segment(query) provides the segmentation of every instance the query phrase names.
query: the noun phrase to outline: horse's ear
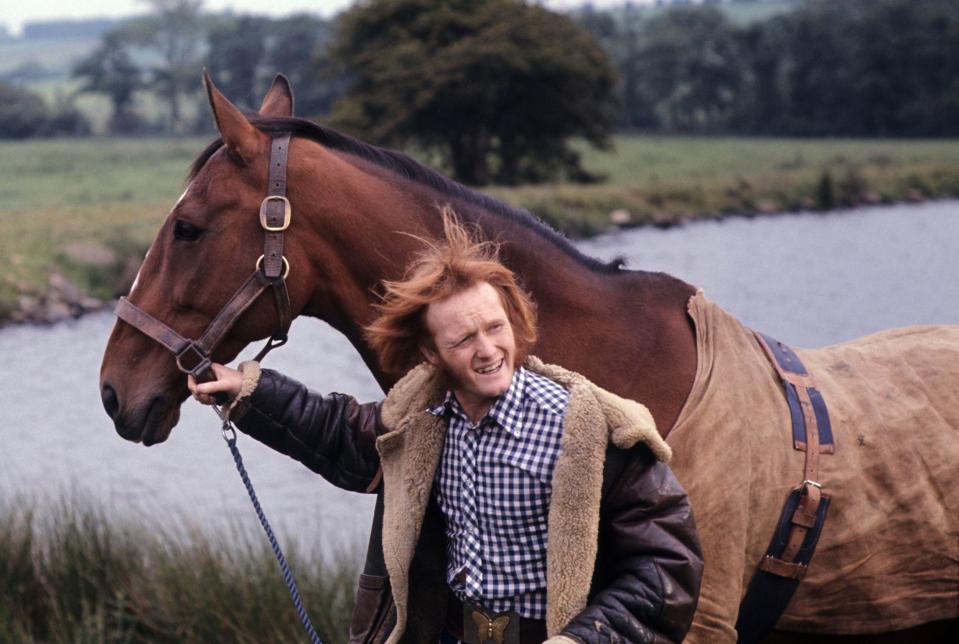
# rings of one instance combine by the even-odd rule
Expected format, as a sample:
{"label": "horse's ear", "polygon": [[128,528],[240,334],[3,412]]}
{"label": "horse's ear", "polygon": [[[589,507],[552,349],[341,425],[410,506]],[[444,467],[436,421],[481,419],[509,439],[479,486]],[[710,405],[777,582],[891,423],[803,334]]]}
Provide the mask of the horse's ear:
{"label": "horse's ear", "polygon": [[294,100],[292,88],[289,81],[285,75],[281,74],[277,74],[270,88],[264,98],[259,113],[265,116],[284,117],[293,117]]}
{"label": "horse's ear", "polygon": [[215,86],[207,71],[204,68],[204,83],[217,128],[227,148],[238,156],[246,163],[252,162],[263,148],[262,144],[264,137],[248,120],[239,109],[228,100]]}

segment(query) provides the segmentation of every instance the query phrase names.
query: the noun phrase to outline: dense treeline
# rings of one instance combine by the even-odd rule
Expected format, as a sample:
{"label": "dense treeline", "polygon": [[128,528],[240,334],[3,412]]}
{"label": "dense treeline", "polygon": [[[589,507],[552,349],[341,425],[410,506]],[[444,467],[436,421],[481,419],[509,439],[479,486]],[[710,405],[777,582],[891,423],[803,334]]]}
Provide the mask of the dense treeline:
{"label": "dense treeline", "polygon": [[[713,2],[656,6],[628,3],[603,11],[584,6],[570,16],[603,47],[615,70],[618,105],[612,119],[619,129],[663,132],[825,136],[956,136],[959,129],[959,5],[953,0],[803,0],[783,5],[783,12],[749,23],[731,19],[730,5]],[[329,115],[340,98],[349,98],[353,117],[357,116],[355,88],[369,59],[361,49],[336,56],[335,42],[351,42],[342,33],[341,16],[328,21],[303,14],[282,20],[202,13],[202,0],[148,0],[151,14],[115,25],[103,36],[98,48],[73,68],[81,90],[109,96],[113,107],[107,126],[111,133],[198,132],[210,126],[203,109],[197,114],[199,66],[207,65],[225,92],[247,108],[253,107],[275,71],[287,73],[297,89],[298,113],[311,116]],[[0,136],[19,137],[61,133],[86,133],[90,128],[65,97],[58,108],[37,108],[39,98],[22,87],[3,86],[3,119]],[[462,80],[479,100],[495,99],[519,109],[531,99],[518,90],[533,84],[500,85],[503,63],[518,60],[524,44],[517,35],[487,42]],[[412,96],[432,82],[431,72],[448,59],[434,58],[404,73]],[[498,11],[500,21],[485,28],[494,36],[510,31],[519,14],[534,20],[541,12]],[[165,107],[163,120],[145,118],[137,98],[148,95]],[[468,4],[493,6],[497,2],[465,3],[448,0],[442,4],[452,16]],[[593,89],[578,81],[564,96],[576,100]],[[597,123],[610,117],[606,100],[595,103]],[[433,47],[424,37],[410,41],[408,51]],[[43,124],[22,123],[39,109],[45,115]],[[466,27],[481,20],[478,9],[459,22]],[[398,29],[405,37],[418,38],[416,29]],[[359,5],[403,4],[392,0]],[[483,172],[503,175],[496,167]],[[53,124],[55,114],[66,123]]]}
{"label": "dense treeline", "polygon": [[601,41],[614,58],[620,74],[620,127],[673,132],[718,132],[742,134],[881,136],[955,136],[959,132],[959,4],[950,0],[804,0],[792,10],[749,25],[736,25],[715,5],[679,6],[655,13],[628,4],[620,11],[600,12],[586,8],[579,12],[579,20]]}
{"label": "dense treeline", "polygon": [[[329,112],[335,99],[343,92],[343,80],[327,72],[330,66],[325,52],[334,32],[331,21],[305,14],[276,19],[239,15],[202,13],[202,0],[146,0],[153,10],[148,15],[117,22],[103,33],[96,48],[73,65],[70,75],[77,89],[71,93],[59,90],[57,104],[49,108],[41,95],[27,87],[34,76],[50,83],[49,73],[34,62],[9,71],[0,82],[0,138],[23,138],[53,135],[90,134],[90,120],[75,107],[76,97],[92,93],[108,98],[112,108],[104,126],[107,133],[126,135],[173,133],[208,133],[212,125],[207,111],[196,109],[203,100],[199,71],[206,65],[225,92],[246,110],[256,108],[255,96],[261,96],[277,71],[282,70],[297,86],[298,113],[315,116]],[[50,23],[55,34],[63,27],[60,23]]]}
{"label": "dense treeline", "polygon": [[[180,133],[209,131],[210,121],[206,111],[186,110],[184,104],[203,101],[198,80],[201,67],[206,66],[222,89],[244,109],[254,109],[276,71],[281,70],[301,89],[297,96],[299,113],[312,115],[328,113],[344,82],[327,74],[328,65],[325,50],[332,36],[331,22],[306,14],[277,19],[238,15],[210,15],[202,13],[202,0],[148,0],[155,10],[150,15],[125,22],[105,34],[96,50],[74,67],[73,76],[82,82],[81,91],[104,94],[110,98],[113,110],[109,123],[111,133],[135,134],[151,128]],[[147,124],[135,106],[135,93],[145,91],[151,93],[166,106],[166,122]]]}

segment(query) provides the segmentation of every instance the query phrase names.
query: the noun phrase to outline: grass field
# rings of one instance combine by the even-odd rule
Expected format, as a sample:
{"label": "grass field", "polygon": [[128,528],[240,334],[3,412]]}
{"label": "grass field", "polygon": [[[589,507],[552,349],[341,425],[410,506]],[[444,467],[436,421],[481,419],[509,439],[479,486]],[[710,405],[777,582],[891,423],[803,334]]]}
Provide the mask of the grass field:
{"label": "grass field", "polygon": [[[157,522],[121,520],[81,501],[65,499],[38,513],[33,502],[0,498],[0,588],[0,641],[11,644],[120,642],[183,643],[228,642],[242,643],[303,641],[305,637],[270,548],[260,534],[251,535],[236,531],[213,537],[202,533],[176,534]],[[361,560],[359,553],[345,553],[327,560],[289,550],[285,553],[294,572],[303,601],[323,642],[345,642]]]}
{"label": "grass field", "polygon": [[526,208],[571,235],[590,235],[610,228],[612,212],[619,211],[614,219],[628,225],[668,225],[693,219],[712,218],[735,214],[748,215],[801,210],[824,210],[873,203],[888,203],[959,195],[959,140],[869,140],[681,137],[620,137],[611,151],[584,150],[584,166],[607,177],[607,181],[593,185],[558,184],[491,190],[494,194]]}
{"label": "grass field", "polygon": [[[0,277],[0,319],[17,309],[20,294],[42,298],[48,289],[51,272],[64,272],[84,290],[101,297],[112,297],[117,273],[131,257],[141,257],[161,221],[182,190],[187,167],[205,143],[198,139],[84,139],[0,143],[0,254],[6,269]],[[73,245],[89,241],[105,247],[115,255],[115,262],[100,263],[99,267],[74,265],[63,253]]]}
{"label": "grass field", "polygon": [[[489,189],[489,193],[527,209],[572,236],[594,234],[618,225],[668,224],[700,218],[846,206],[959,195],[959,140],[900,141],[818,140],[619,136],[610,151],[583,150],[586,168],[608,177],[606,182],[588,185],[561,184]],[[84,291],[106,299],[123,287],[169,209],[181,192],[188,165],[208,141],[198,138],[174,139],[100,139],[0,142],[0,255],[6,268],[0,277],[0,321],[22,308],[21,295],[43,300],[50,289],[50,274],[61,273]],[[95,250],[96,261],[87,261],[91,244]]]}

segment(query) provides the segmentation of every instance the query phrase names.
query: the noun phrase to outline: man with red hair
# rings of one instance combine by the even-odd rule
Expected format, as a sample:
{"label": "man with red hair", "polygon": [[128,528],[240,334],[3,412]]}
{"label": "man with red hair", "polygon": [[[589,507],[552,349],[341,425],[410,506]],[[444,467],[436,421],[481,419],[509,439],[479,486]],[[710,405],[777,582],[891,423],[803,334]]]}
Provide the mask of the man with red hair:
{"label": "man with red hair", "polygon": [[341,488],[383,492],[383,522],[381,527],[383,576],[361,576],[350,642],[540,643],[681,641],[692,621],[702,572],[701,553],[686,495],[665,463],[670,454],[645,407],[601,389],[581,376],[528,355],[536,340],[535,307],[509,270],[498,261],[496,245],[475,240],[450,212],[444,212],[445,241],[427,244],[401,281],[386,282],[378,317],[365,331],[383,369],[402,376],[383,402],[362,404],[340,393],[324,397],[275,372],[245,362],[238,371],[215,364],[216,382],[189,385],[199,401],[209,404],[217,391],[231,394],[230,414],[242,431],[300,461]]}

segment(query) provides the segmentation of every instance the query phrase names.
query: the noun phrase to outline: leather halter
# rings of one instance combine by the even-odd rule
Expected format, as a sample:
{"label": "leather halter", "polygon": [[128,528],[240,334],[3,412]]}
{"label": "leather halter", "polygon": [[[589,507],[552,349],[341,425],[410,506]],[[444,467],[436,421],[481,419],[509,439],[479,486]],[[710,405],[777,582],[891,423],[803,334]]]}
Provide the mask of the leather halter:
{"label": "leather halter", "polygon": [[176,365],[181,372],[192,375],[199,382],[210,380],[211,354],[242,315],[266,289],[272,289],[279,317],[279,326],[254,360],[259,361],[271,350],[285,343],[292,316],[286,281],[290,265],[283,255],[283,234],[291,222],[292,212],[286,193],[287,162],[291,133],[274,133],[272,140],[269,167],[268,193],[260,205],[259,220],[264,232],[264,252],[257,261],[254,272],[226,303],[197,340],[188,339],[132,303],[125,297],[121,297],[114,312],[118,317],[165,347],[175,355]]}

